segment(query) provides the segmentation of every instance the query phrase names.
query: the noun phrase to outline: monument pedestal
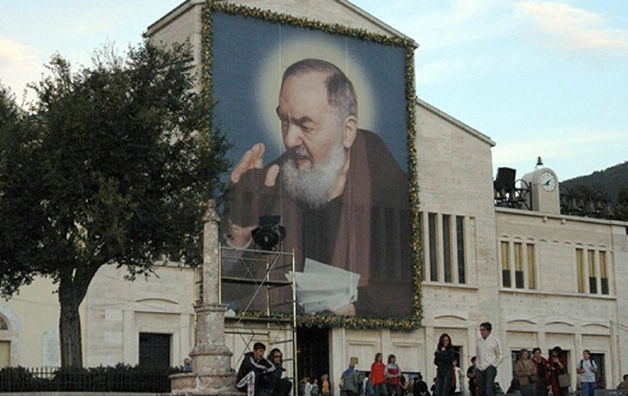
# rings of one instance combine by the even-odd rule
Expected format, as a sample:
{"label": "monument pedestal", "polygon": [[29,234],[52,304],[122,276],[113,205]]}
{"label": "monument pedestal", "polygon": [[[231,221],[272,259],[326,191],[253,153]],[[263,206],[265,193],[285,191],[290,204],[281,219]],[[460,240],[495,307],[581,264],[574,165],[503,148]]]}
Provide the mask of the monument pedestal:
{"label": "monument pedestal", "polygon": [[228,307],[218,303],[219,299],[218,289],[219,281],[219,244],[218,240],[219,236],[218,227],[219,218],[215,210],[215,201],[208,202],[208,209],[203,219],[204,223],[203,272],[203,303],[195,306],[196,318],[196,337],[195,346],[190,355],[192,359],[192,372],[171,375],[171,394],[197,396],[208,395],[243,396],[235,387],[236,373],[231,367],[231,359],[232,353],[225,344],[224,314]]}
{"label": "monument pedestal", "polygon": [[[195,308],[197,315],[197,335],[203,333],[209,336],[206,343],[197,343],[190,355],[192,359],[192,372],[171,375],[171,395],[193,395],[197,396],[210,395],[244,396],[235,388],[236,374],[230,367],[232,352],[224,345],[224,318],[225,306],[216,304],[202,305]],[[223,336],[212,340],[211,335],[222,334]],[[222,343],[214,343],[219,341],[223,338]]]}

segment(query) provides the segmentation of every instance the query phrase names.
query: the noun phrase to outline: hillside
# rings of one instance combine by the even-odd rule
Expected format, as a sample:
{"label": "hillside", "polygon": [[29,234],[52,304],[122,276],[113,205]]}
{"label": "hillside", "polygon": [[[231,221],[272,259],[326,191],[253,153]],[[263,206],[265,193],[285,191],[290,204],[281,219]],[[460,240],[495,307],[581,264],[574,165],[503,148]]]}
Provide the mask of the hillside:
{"label": "hillside", "polygon": [[617,194],[620,187],[624,185],[628,185],[628,161],[623,163],[613,166],[601,171],[597,171],[589,175],[578,177],[561,182],[561,189],[566,188],[572,189],[578,186],[586,186],[596,191],[601,191],[607,194],[610,199],[615,203],[617,203]]}

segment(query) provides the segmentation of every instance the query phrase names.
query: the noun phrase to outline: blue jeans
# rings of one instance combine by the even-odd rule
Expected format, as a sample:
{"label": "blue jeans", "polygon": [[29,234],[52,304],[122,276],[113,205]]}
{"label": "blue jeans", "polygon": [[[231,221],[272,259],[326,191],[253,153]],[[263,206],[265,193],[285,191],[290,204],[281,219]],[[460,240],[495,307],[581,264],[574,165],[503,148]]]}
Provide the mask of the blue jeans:
{"label": "blue jeans", "polygon": [[595,395],[596,383],[594,382],[582,382],[581,385],[581,396],[593,396]]}
{"label": "blue jeans", "polygon": [[520,391],[522,395],[523,396],[535,396],[536,394],[536,389],[535,384],[529,383],[530,384],[520,385]]}
{"label": "blue jeans", "polygon": [[375,396],[387,396],[387,392],[386,385],[385,383],[379,383],[381,384],[377,384],[373,385],[374,393]]}
{"label": "blue jeans", "polygon": [[479,395],[482,396],[495,396],[495,380],[497,371],[495,367],[490,366],[485,370],[477,370],[477,376]]}

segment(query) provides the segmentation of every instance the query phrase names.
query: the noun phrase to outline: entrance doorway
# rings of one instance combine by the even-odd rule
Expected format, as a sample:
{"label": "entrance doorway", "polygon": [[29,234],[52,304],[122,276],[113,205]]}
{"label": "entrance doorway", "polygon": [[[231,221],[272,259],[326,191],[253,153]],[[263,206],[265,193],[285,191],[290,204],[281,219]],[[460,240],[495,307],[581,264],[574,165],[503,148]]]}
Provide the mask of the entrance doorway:
{"label": "entrance doorway", "polygon": [[9,366],[10,364],[10,355],[11,347],[10,349],[11,343],[8,341],[0,341],[0,368]]}
{"label": "entrance doorway", "polygon": [[320,379],[323,374],[329,374],[329,328],[311,328],[299,327],[297,331],[297,341],[298,349],[297,353],[298,371],[298,375],[299,379],[307,377]]}
{"label": "entrance doorway", "polygon": [[160,368],[165,368],[170,367],[171,334],[143,333],[139,333],[139,365]]}

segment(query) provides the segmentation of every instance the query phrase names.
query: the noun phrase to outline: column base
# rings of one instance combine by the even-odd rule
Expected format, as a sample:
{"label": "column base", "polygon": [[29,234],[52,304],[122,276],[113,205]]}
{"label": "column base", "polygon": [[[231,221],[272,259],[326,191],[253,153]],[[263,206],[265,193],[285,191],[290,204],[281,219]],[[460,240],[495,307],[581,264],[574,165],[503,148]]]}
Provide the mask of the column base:
{"label": "column base", "polygon": [[225,345],[196,345],[190,354],[192,361],[192,372],[176,374],[170,376],[171,382],[171,395],[197,395],[195,396],[208,395],[243,396],[243,393],[238,391],[235,387],[236,379],[236,373],[230,367],[232,354]]}
{"label": "column base", "polygon": [[210,395],[214,396],[218,395],[225,396],[241,396],[246,395],[235,388],[236,372],[224,374],[205,374],[187,373],[175,374],[170,376],[171,382],[171,395],[184,395],[195,396]]}

